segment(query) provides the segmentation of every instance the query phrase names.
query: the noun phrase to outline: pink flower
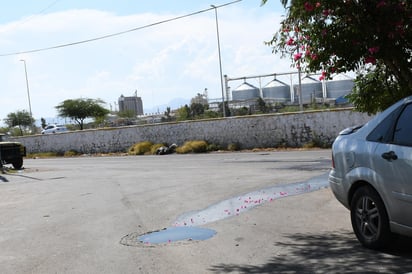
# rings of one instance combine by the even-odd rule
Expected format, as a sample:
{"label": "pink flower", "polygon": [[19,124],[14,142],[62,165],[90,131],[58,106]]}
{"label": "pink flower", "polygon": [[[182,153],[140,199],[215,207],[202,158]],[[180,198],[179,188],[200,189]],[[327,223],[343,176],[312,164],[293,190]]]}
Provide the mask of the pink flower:
{"label": "pink flower", "polygon": [[372,56],[369,56],[365,58],[365,63],[370,63],[374,65],[376,64],[376,58]]}
{"label": "pink flower", "polygon": [[302,53],[298,53],[294,54],[294,61],[297,61],[302,58]]}
{"label": "pink flower", "polygon": [[321,5],[321,3],[319,2],[316,3],[316,8],[319,8]]}
{"label": "pink flower", "polygon": [[381,49],[377,46],[375,47],[370,48],[367,50],[371,53],[369,54],[375,54],[380,51],[378,50]]}
{"label": "pink flower", "polygon": [[308,2],[305,2],[304,6],[306,11],[310,12],[313,11],[314,8],[312,4]]}
{"label": "pink flower", "polygon": [[322,71],[322,73],[320,77],[319,78],[320,81],[324,80],[326,77],[327,73],[324,71]]}
{"label": "pink flower", "polygon": [[329,16],[330,12],[330,10],[329,9],[325,9],[324,11],[323,9],[323,14],[325,17]]}
{"label": "pink flower", "polygon": [[293,45],[295,41],[294,40],[293,38],[289,38],[289,39],[286,44],[289,46]]}

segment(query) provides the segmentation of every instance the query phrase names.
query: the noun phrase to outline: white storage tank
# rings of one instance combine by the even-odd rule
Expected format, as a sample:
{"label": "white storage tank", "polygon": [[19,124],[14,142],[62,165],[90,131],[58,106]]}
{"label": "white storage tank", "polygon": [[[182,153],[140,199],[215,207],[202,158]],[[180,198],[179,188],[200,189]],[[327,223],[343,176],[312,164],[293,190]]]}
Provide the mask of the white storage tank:
{"label": "white storage tank", "polygon": [[264,87],[263,86],[262,91],[263,99],[271,99],[280,102],[284,102],[289,101],[291,100],[290,87],[290,86],[279,80],[275,79],[270,82]]}
{"label": "white storage tank", "polygon": [[239,100],[243,100],[256,99],[260,97],[260,93],[259,88],[256,87],[246,82],[244,82],[244,83],[237,87],[236,89],[232,90],[232,98],[234,101]]}
{"label": "white storage tank", "polygon": [[326,81],[326,86],[327,98],[331,98],[334,99],[342,97],[350,93],[352,90],[354,86],[354,80],[345,75],[338,75],[333,78],[333,80]]}
{"label": "white storage tank", "polygon": [[[316,98],[322,98],[323,96],[322,87],[322,83],[319,81],[309,76],[305,76],[301,81],[302,103],[305,104],[309,104],[313,102]],[[295,101],[299,103],[299,85],[295,83],[294,87],[295,97]]]}

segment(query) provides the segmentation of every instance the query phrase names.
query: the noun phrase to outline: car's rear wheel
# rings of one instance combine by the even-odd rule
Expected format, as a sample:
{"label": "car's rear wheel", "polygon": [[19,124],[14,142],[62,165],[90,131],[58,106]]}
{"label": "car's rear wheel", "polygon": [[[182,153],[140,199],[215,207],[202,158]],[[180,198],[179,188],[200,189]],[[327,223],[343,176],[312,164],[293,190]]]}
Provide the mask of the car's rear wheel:
{"label": "car's rear wheel", "polygon": [[22,168],[23,164],[23,158],[16,158],[18,159],[14,159],[12,162],[12,166],[13,164],[14,169],[19,170]]}
{"label": "car's rear wheel", "polygon": [[378,249],[384,247],[389,241],[392,235],[389,226],[389,219],[383,202],[378,193],[370,186],[364,186],[356,190],[351,202],[351,218],[352,226],[356,236],[363,246],[373,249]]}

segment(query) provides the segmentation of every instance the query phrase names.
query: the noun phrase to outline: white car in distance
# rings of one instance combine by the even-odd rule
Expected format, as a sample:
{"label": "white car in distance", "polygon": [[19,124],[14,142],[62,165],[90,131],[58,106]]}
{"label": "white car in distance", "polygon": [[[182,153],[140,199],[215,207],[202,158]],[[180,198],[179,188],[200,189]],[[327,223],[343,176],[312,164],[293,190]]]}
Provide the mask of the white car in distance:
{"label": "white car in distance", "polygon": [[67,126],[54,124],[53,125],[49,125],[44,128],[41,133],[44,134],[52,134],[64,132],[66,132],[69,130],[65,127]]}

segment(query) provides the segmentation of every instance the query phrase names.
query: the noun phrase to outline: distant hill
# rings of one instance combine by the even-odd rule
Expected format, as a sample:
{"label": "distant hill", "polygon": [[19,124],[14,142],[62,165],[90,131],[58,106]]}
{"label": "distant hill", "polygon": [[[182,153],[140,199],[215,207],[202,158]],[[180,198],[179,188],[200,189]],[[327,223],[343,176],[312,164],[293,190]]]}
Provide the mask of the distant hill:
{"label": "distant hill", "polygon": [[[159,105],[154,106],[156,107],[150,108],[144,108],[144,113],[146,114],[163,113],[166,111],[167,107],[170,107],[172,111],[173,110],[177,109],[185,105],[185,104],[190,105],[190,99],[178,98],[174,98],[174,99],[169,102],[170,103]],[[144,106],[144,101],[143,104]]]}

